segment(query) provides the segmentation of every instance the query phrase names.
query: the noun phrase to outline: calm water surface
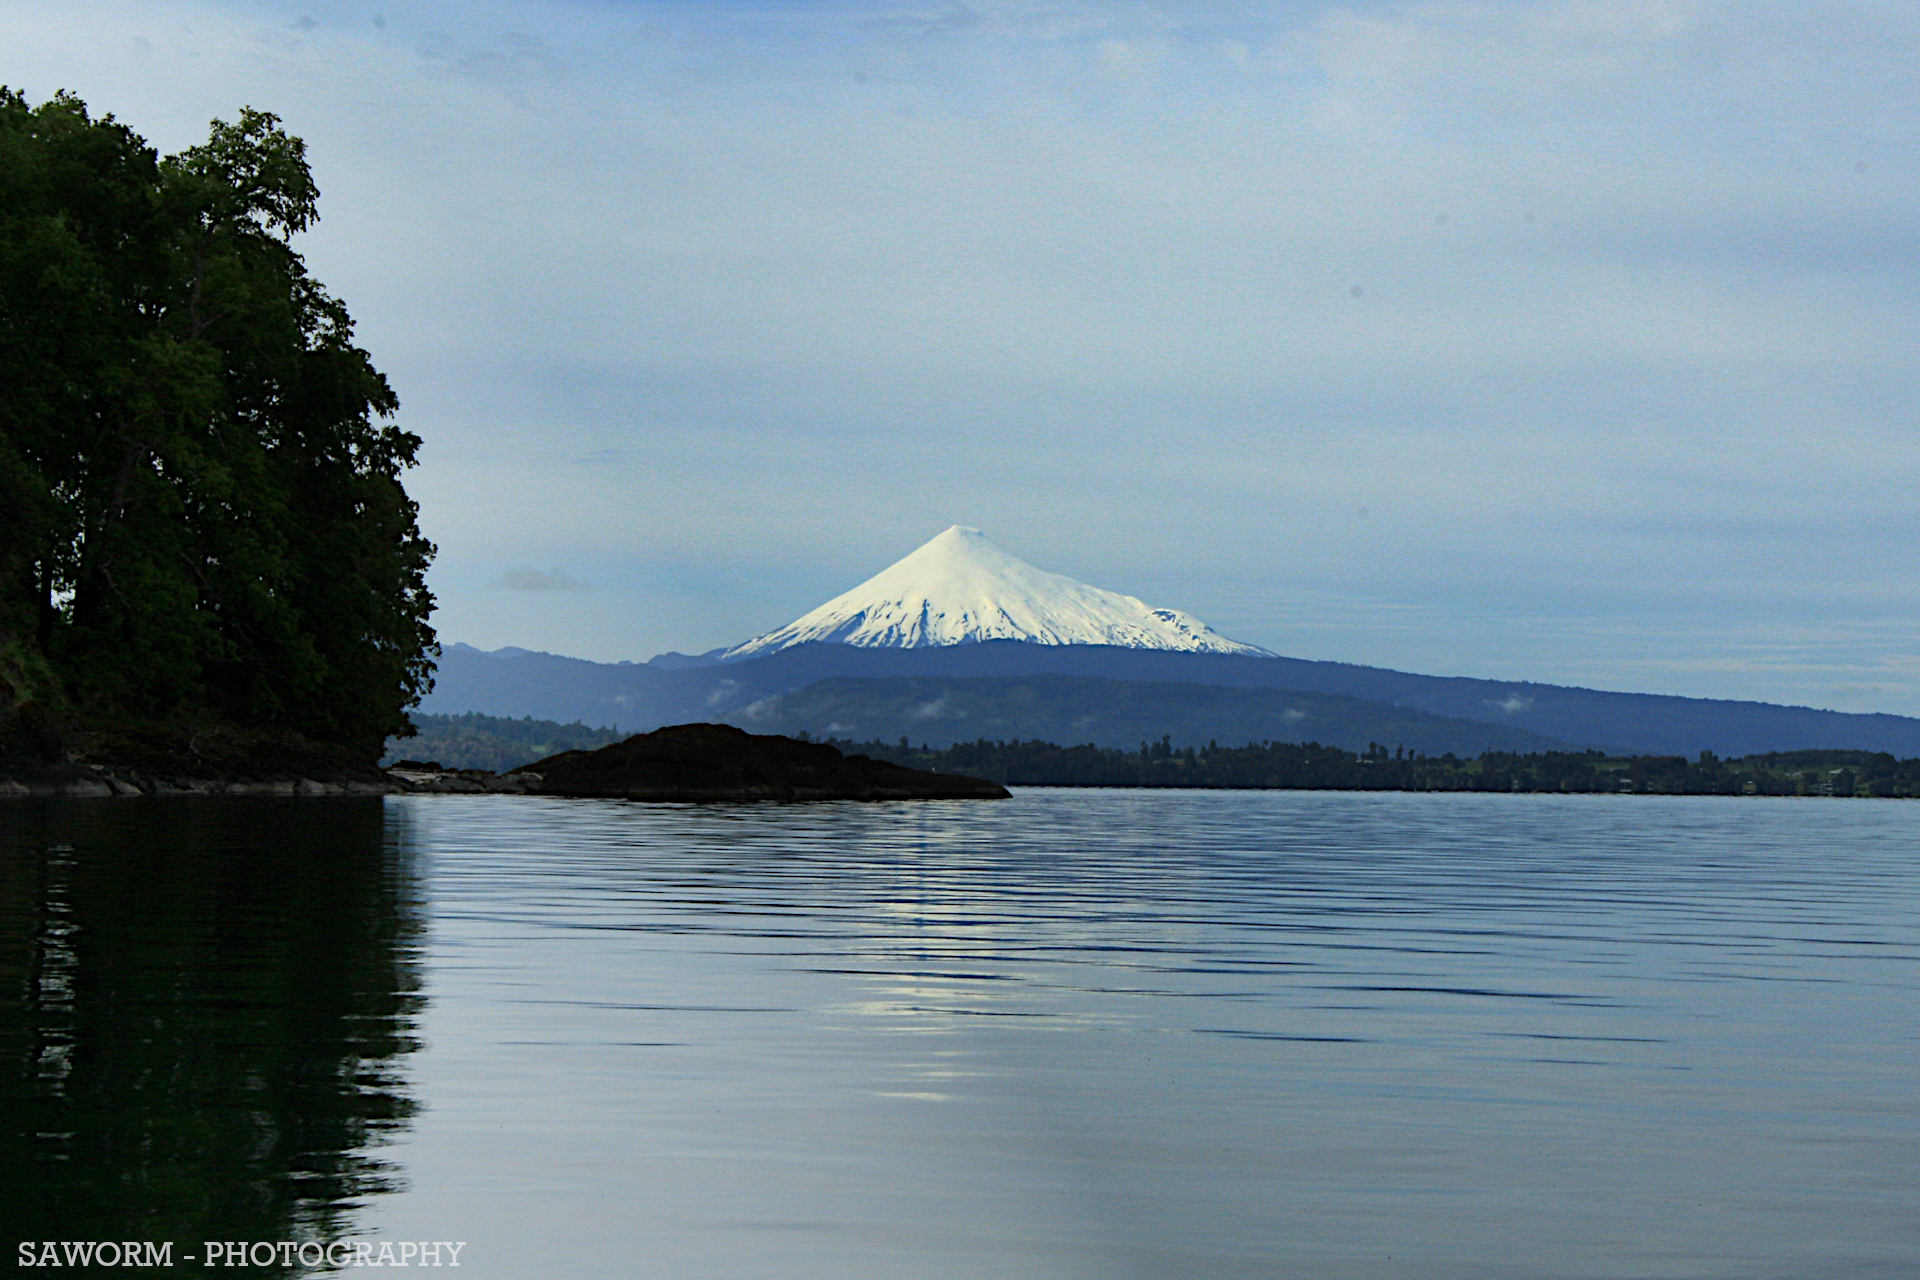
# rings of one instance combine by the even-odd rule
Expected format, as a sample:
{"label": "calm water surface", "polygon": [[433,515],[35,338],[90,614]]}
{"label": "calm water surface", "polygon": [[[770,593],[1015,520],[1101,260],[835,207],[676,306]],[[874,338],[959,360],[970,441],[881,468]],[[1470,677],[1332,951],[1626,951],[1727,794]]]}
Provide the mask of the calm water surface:
{"label": "calm water surface", "polygon": [[8,1063],[4,1180],[12,1238],[466,1240],[462,1274],[496,1277],[1908,1277],[1920,1270],[1920,806],[1901,802],[1029,790],[1008,803],[682,807],[504,797],[291,801],[71,802],[0,809],[0,1044]]}

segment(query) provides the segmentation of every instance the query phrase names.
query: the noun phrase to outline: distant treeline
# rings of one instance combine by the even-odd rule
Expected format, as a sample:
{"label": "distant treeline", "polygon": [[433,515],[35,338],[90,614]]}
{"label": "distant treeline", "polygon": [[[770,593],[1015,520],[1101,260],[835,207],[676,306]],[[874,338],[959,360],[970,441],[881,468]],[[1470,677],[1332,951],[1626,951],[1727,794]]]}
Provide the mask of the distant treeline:
{"label": "distant treeline", "polygon": [[1166,738],[1133,751],[1030,741],[978,741],[936,750],[907,743],[829,741],[839,749],[918,768],[980,776],[1010,785],[1436,791],[1920,797],[1920,759],[1899,760],[1889,754],[1831,750],[1770,753],[1723,761],[1707,751],[1695,759],[1656,756],[1610,757],[1598,752],[1487,753],[1473,759],[1412,753],[1375,744],[1359,753],[1313,744],[1273,743],[1177,748]]}
{"label": "distant treeline", "polygon": [[[1901,760],[1884,753],[1830,750],[1771,753],[1724,760],[1705,752],[1695,759],[1655,756],[1611,757],[1599,752],[1487,753],[1474,758],[1417,753],[1374,744],[1360,753],[1320,745],[1267,742],[1236,747],[1176,747],[1165,737],[1133,751],[1033,741],[976,741],[939,749],[896,742],[823,739],[847,754],[862,754],[912,767],[988,778],[1008,785],[1359,790],[1920,797],[1920,759]],[[566,750],[592,750],[628,736],[615,728],[477,715],[414,714],[418,737],[388,740],[387,764],[399,758],[502,772]]]}
{"label": "distant treeline", "polygon": [[597,749],[626,737],[617,728],[591,727],[577,721],[569,724],[529,718],[513,719],[478,714],[438,715],[413,712],[410,717],[418,731],[417,737],[388,739],[383,763],[389,765],[400,759],[436,763],[452,769],[481,769],[500,773],[567,750]]}

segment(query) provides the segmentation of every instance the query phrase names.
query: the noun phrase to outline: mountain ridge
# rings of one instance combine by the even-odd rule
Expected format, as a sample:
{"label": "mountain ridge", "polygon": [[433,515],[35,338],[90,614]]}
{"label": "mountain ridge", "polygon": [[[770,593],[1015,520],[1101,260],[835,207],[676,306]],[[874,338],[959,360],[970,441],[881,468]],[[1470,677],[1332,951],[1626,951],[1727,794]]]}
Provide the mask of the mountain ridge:
{"label": "mountain ridge", "polygon": [[1585,748],[1692,756],[1705,749],[1727,757],[1768,751],[1837,748],[1920,756],[1920,719],[1745,702],[1596,690],[1531,682],[1431,676],[1348,664],[1289,658],[992,641],[940,648],[884,649],[811,642],[747,660],[667,669],[643,663],[603,664],[556,655],[492,656],[465,646],[448,646],[436,687],[420,706],[422,711],[536,717],[639,729],[692,720],[728,718],[757,699],[799,689],[827,677],[987,677],[1055,674],[1328,693],[1450,717],[1505,725]]}
{"label": "mountain ridge", "polygon": [[1470,758],[1491,750],[1520,753],[1575,750],[1572,744],[1515,727],[1462,719],[1330,693],[1052,674],[954,678],[920,676],[832,677],[752,702],[733,713],[738,722],[762,732],[822,734],[837,738],[890,741],[902,738],[939,748],[976,740],[1033,740],[1126,749],[1165,737],[1182,746],[1276,742],[1317,744],[1360,753],[1374,743],[1438,756],[1447,753]]}

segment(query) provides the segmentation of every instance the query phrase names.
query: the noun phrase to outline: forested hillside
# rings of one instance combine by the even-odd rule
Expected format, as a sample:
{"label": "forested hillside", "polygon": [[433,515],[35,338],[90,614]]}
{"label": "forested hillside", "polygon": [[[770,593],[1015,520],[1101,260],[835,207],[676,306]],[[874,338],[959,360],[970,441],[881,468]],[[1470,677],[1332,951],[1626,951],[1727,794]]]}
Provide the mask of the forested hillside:
{"label": "forested hillside", "polygon": [[905,677],[870,679],[830,678],[714,716],[759,733],[811,734],[890,741],[903,734],[941,746],[974,739],[1092,742],[1111,749],[1167,735],[1182,746],[1216,740],[1239,743],[1258,741],[1316,742],[1357,752],[1376,740],[1436,755],[1448,751],[1471,757],[1488,750],[1527,751],[1563,750],[1579,746],[1514,727],[1434,715],[1411,707],[1387,705],[1339,695],[1291,690],[1051,675],[946,680]]}
{"label": "forested hillside", "polygon": [[591,727],[578,723],[566,724],[527,717],[516,719],[476,714],[434,715],[415,712],[412,716],[418,736],[390,739],[382,763],[392,764],[401,760],[440,764],[451,769],[481,769],[502,773],[542,758],[572,750],[593,750],[625,738],[617,729]]}

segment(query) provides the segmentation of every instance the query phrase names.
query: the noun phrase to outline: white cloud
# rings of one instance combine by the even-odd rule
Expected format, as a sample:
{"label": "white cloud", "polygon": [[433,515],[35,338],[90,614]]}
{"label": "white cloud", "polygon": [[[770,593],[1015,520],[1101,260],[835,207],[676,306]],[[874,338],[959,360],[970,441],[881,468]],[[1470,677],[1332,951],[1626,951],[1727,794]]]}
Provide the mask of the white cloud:
{"label": "white cloud", "polygon": [[[1406,666],[1919,711],[1915,400],[1908,337],[1920,319],[1920,18],[1898,7],[1561,0],[1287,6],[594,6],[514,1],[461,10],[390,4],[384,28],[346,6],[0,4],[10,71],[35,98],[67,86],[173,149],[245,101],[280,111],[314,146],[325,221],[305,245],[316,273],[346,298],[429,447],[417,477],[448,637],[623,658],[734,642],[794,616],[957,519],[977,524],[1030,560],[1175,607],[1278,650]],[[488,586],[511,567],[550,554],[578,565],[596,587],[533,619]]]}
{"label": "white cloud", "polygon": [[584,592],[592,589],[589,583],[573,577],[558,569],[547,571],[529,568],[518,568],[505,571],[495,580],[495,585],[509,590],[547,592],[557,591],[572,592]]}

